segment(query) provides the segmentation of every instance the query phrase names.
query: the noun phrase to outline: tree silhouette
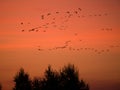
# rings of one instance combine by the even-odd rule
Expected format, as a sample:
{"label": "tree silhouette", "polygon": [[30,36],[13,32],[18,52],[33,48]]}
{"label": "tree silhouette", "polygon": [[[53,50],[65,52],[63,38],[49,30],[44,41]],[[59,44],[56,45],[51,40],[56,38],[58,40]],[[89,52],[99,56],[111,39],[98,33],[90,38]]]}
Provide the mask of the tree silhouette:
{"label": "tree silhouette", "polygon": [[89,89],[83,80],[79,80],[79,73],[77,69],[76,69],[74,65],[68,64],[68,66],[64,66],[60,72],[61,81],[60,81],[62,89],[60,90],[89,90]]}
{"label": "tree silhouette", "polygon": [[61,79],[61,83],[62,87],[61,85],[62,89],[63,90],[80,90],[79,87],[79,76],[77,70],[76,71],[74,65],[70,65],[70,63],[68,66],[64,66],[60,72]]}
{"label": "tree silhouette", "polygon": [[57,72],[53,71],[50,65],[49,65],[47,69],[44,74],[45,74],[44,84],[45,82],[44,86],[45,84],[44,89],[47,90],[58,90],[59,89],[58,84],[59,86],[59,74],[58,76]]}
{"label": "tree silhouette", "polygon": [[45,71],[44,76],[45,77],[39,78],[35,78],[31,81],[29,78],[29,75],[26,73],[25,73],[23,69],[20,69],[19,74],[18,72],[14,79],[15,85],[14,90],[89,90],[89,88],[88,84],[87,84],[82,80],[79,79],[79,73],[77,69],[76,67],[75,69],[75,66],[71,64],[67,64],[69,65],[65,66],[60,70],[58,72],[52,69],[50,65],[48,67]]}
{"label": "tree silhouette", "polygon": [[2,84],[0,82],[0,90],[2,90]]}
{"label": "tree silhouette", "polygon": [[43,81],[39,78],[37,78],[35,77],[32,82],[32,89],[35,90],[42,90],[42,86],[43,86],[41,82]]}
{"label": "tree silhouette", "polygon": [[19,72],[18,72],[14,78],[15,86],[13,89],[14,90],[32,90],[31,83],[31,81],[28,74],[24,72],[24,69],[22,67]]}

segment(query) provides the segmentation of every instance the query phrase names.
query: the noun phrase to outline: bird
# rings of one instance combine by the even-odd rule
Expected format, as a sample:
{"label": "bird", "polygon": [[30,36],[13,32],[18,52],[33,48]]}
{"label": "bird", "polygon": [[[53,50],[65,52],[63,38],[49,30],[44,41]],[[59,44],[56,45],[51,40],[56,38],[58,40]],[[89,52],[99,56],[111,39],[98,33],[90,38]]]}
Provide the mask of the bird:
{"label": "bird", "polygon": [[79,34],[75,33],[74,35],[77,36]]}
{"label": "bird", "polygon": [[49,25],[49,23],[46,23],[46,25]]}
{"label": "bird", "polygon": [[60,13],[58,12],[57,10],[56,14]]}
{"label": "bird", "polygon": [[55,47],[57,49],[63,49],[67,48],[68,45],[63,45],[65,46]]}
{"label": "bird", "polygon": [[79,48],[82,50],[83,50],[83,48]]}
{"label": "bird", "polygon": [[95,13],[94,16],[97,16]]}
{"label": "bird", "polygon": [[77,13],[79,12],[75,11],[74,10],[75,14],[79,14]]}
{"label": "bird", "polygon": [[83,40],[80,39],[79,41],[81,42]]}
{"label": "bird", "polygon": [[109,28],[106,28],[107,31],[109,31]]}
{"label": "bird", "polygon": [[104,28],[100,29],[103,31],[104,31]]}
{"label": "bird", "polygon": [[96,53],[98,50],[95,50]]}
{"label": "bird", "polygon": [[69,42],[70,44],[71,40],[67,41],[65,43],[67,46]]}
{"label": "bird", "polygon": [[73,48],[72,50],[75,51],[77,49]]}
{"label": "bird", "polygon": [[111,50],[107,49],[105,50],[108,52]]}
{"label": "bird", "polygon": [[27,23],[30,24],[30,22]]}
{"label": "bird", "polygon": [[38,49],[39,51],[43,51],[43,49]]}
{"label": "bird", "polygon": [[85,48],[86,51],[88,48]]}
{"label": "bird", "polygon": [[55,24],[55,22],[51,22],[51,24]]}
{"label": "bird", "polygon": [[119,45],[114,46],[117,47],[119,47]]}
{"label": "bird", "polygon": [[23,32],[26,30],[21,30]]}
{"label": "bird", "polygon": [[23,22],[19,23],[22,25],[23,25]]}
{"label": "bird", "polygon": [[29,30],[29,32],[34,31],[35,31],[35,28],[33,28]]}
{"label": "bird", "polygon": [[53,27],[57,27],[57,25],[53,25]]}
{"label": "bird", "polygon": [[112,31],[112,28],[109,28],[109,31]]}
{"label": "bird", "polygon": [[105,13],[103,14],[106,16],[109,14]]}
{"label": "bird", "polygon": [[91,50],[94,50],[94,48],[91,48]]}
{"label": "bird", "polygon": [[102,16],[100,13],[98,16]]}
{"label": "bird", "polygon": [[44,15],[41,15],[41,19],[44,19]]}
{"label": "bird", "polygon": [[47,16],[51,15],[51,13],[48,13]]}
{"label": "bird", "polygon": [[80,9],[79,7],[78,10],[82,11],[81,7]]}
{"label": "bird", "polygon": [[98,52],[98,54],[101,54],[101,52]]}
{"label": "bird", "polygon": [[114,48],[114,45],[110,45],[110,48]]}
{"label": "bird", "polygon": [[46,32],[46,30],[43,30],[43,32]]}
{"label": "bird", "polygon": [[68,11],[65,13],[70,14],[70,12]]}
{"label": "bird", "polygon": [[104,50],[101,50],[101,52],[104,52]]}
{"label": "bird", "polygon": [[72,47],[69,47],[69,50],[72,50]]}
{"label": "bird", "polygon": [[54,21],[56,18],[53,18]]}
{"label": "bird", "polygon": [[39,30],[36,30],[37,33]]}

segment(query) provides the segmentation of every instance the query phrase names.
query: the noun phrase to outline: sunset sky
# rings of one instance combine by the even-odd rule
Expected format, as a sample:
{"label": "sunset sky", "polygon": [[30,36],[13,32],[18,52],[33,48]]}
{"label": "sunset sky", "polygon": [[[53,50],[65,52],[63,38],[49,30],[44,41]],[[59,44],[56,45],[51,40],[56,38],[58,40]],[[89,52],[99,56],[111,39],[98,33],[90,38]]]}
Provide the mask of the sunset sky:
{"label": "sunset sky", "polygon": [[54,69],[59,70],[63,66],[69,63],[73,64],[79,69],[80,77],[84,79],[90,86],[90,90],[120,90],[120,0],[0,0],[0,60],[0,82],[3,86],[3,90],[11,90],[14,85],[13,78],[18,70],[22,67],[29,73],[31,78],[38,76],[42,76],[45,70],[50,63]]}

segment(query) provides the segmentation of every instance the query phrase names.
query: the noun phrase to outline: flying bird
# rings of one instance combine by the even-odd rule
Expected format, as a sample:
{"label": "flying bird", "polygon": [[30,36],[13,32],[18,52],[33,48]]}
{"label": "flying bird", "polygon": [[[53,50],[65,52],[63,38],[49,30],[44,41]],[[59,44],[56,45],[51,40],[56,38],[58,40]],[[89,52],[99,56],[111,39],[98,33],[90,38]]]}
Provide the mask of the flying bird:
{"label": "flying bird", "polygon": [[22,25],[23,25],[23,22],[19,23]]}
{"label": "flying bird", "polygon": [[70,12],[68,10],[66,13],[70,14]]}
{"label": "flying bird", "polygon": [[77,13],[79,12],[75,11],[74,10],[75,14],[79,14]]}
{"label": "flying bird", "polygon": [[82,11],[81,7],[80,9],[79,7],[78,10]]}
{"label": "flying bird", "polygon": [[59,12],[56,12],[57,15]]}
{"label": "flying bird", "polygon": [[51,13],[48,13],[47,16],[51,15]]}
{"label": "flying bird", "polygon": [[21,30],[23,32],[26,30]]}
{"label": "flying bird", "polygon": [[44,15],[41,15],[41,19],[44,19]]}

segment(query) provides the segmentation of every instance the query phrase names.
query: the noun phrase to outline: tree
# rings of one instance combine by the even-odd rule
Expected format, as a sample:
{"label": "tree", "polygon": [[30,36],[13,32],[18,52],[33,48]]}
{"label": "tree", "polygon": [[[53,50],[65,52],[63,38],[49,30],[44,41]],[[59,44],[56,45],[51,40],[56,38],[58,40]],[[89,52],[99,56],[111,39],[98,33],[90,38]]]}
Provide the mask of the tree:
{"label": "tree", "polygon": [[19,72],[18,72],[14,78],[15,85],[13,89],[14,90],[32,90],[31,83],[31,81],[28,74],[24,72],[24,69],[22,67]]}
{"label": "tree", "polygon": [[0,90],[2,90],[2,84],[0,82]]}
{"label": "tree", "polygon": [[62,89],[63,90],[79,90],[79,77],[77,69],[76,71],[74,65],[69,64],[68,66],[64,66],[60,72],[61,82],[62,87],[61,85]]}
{"label": "tree", "polygon": [[45,85],[44,88],[46,90],[58,90],[59,89],[58,84],[59,86],[59,77],[57,73],[58,72],[53,71],[50,65],[49,65],[47,69],[45,71],[45,77],[44,81],[45,79],[44,84]]}
{"label": "tree", "polygon": [[79,79],[79,73],[77,69],[76,69],[74,65],[70,64],[67,65],[69,66],[64,66],[60,72],[61,82],[60,80],[61,86],[62,89],[60,90],[89,90],[89,88],[87,88],[87,83],[86,85],[84,81]]}
{"label": "tree", "polygon": [[42,90],[42,86],[43,86],[41,82],[42,82],[40,78],[35,77],[32,82],[32,89],[35,90]]}
{"label": "tree", "polygon": [[87,83],[86,85],[84,81],[79,79],[79,73],[77,69],[76,69],[74,65],[68,64],[68,65],[63,67],[59,72],[57,72],[50,67],[52,66],[48,66],[48,67],[45,71],[44,77],[45,76],[43,80],[45,80],[41,82],[45,83],[41,85],[41,89],[42,87],[44,88],[40,90],[89,90],[89,87]]}
{"label": "tree", "polygon": [[28,74],[24,72],[24,69],[20,69],[20,70],[17,74],[14,79],[15,85],[14,90],[89,90],[89,88],[88,84],[86,84],[83,80],[79,79],[79,73],[77,69],[76,67],[75,69],[75,66],[71,64],[67,64],[69,65],[65,66],[60,70],[58,72],[52,69],[50,65],[48,67],[45,71],[44,76],[45,77],[39,78],[35,78],[31,81]]}

